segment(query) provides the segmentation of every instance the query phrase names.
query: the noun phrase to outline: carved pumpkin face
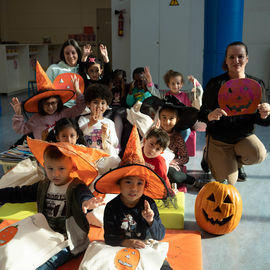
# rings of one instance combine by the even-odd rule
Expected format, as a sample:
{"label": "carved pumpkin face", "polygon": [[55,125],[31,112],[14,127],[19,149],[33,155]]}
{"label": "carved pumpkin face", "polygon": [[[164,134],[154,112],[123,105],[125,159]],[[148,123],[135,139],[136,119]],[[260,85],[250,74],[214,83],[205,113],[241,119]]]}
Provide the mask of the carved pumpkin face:
{"label": "carved pumpkin face", "polygon": [[240,195],[237,189],[232,185],[228,185],[217,182],[210,182],[203,187],[198,194],[195,203],[195,217],[198,224],[205,231],[213,234],[220,235],[228,233],[234,230],[237,226],[241,218],[242,212],[242,200]]}
{"label": "carved pumpkin face", "polygon": [[65,89],[69,90],[73,90],[75,91],[73,83],[71,77],[72,77],[76,76],[79,80],[79,87],[81,92],[83,93],[84,91],[84,81],[82,77],[78,74],[74,73],[61,73],[63,74],[59,74],[55,79],[53,83],[54,88],[57,89],[63,90]]}
{"label": "carved pumpkin face", "polygon": [[230,116],[236,115],[249,114],[254,113],[257,109],[257,107],[261,100],[261,96],[262,92],[260,84],[256,81],[251,79],[247,79],[234,79],[230,80],[223,84],[219,91],[218,97],[218,101],[220,108],[224,110]]}
{"label": "carved pumpkin face", "polygon": [[137,268],[140,258],[140,254],[138,250],[136,249],[128,248],[124,248],[120,250],[119,250],[116,255],[114,261],[115,267],[120,270],[134,270]]}

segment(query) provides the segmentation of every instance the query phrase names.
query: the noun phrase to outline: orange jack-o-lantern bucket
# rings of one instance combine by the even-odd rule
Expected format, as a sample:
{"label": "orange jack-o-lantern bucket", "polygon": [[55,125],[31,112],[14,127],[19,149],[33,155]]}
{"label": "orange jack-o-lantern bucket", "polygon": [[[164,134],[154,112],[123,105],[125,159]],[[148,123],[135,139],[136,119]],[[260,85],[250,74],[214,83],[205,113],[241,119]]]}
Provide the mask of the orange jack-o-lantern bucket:
{"label": "orange jack-o-lantern bucket", "polygon": [[137,267],[140,260],[140,252],[136,249],[128,248],[124,248],[120,250],[119,250],[115,256],[114,263],[116,268],[120,270],[135,270]]}
{"label": "orange jack-o-lantern bucket", "polygon": [[242,213],[242,200],[240,195],[238,191],[234,186],[229,184],[225,184],[214,181],[207,184],[201,189],[196,198],[195,205],[195,216],[197,223],[201,228],[207,232],[218,235],[226,234],[232,231],[236,228],[240,221]]}
{"label": "orange jack-o-lantern bucket", "polygon": [[244,78],[242,79],[234,79],[230,80],[223,84],[219,91],[218,96],[218,101],[220,108],[226,111],[227,115],[230,116],[254,113],[257,109],[257,107],[261,100],[262,90],[260,85],[257,81],[250,79]]}

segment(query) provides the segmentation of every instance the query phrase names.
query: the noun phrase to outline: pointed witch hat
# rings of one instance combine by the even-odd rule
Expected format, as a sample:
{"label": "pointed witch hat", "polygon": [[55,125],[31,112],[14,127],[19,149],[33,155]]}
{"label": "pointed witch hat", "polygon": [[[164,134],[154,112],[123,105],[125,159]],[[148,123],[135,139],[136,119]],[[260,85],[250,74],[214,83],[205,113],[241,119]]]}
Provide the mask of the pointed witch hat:
{"label": "pointed witch hat", "polygon": [[55,146],[66,156],[71,157],[72,161],[76,168],[70,175],[71,178],[78,178],[84,182],[88,185],[97,177],[98,173],[96,166],[96,163],[100,158],[109,156],[108,154],[99,149],[84,147],[86,146],[75,145],[65,142],[51,143],[44,141],[27,137],[27,142],[30,149],[33,154],[40,164],[44,167],[44,159],[43,155],[46,148],[51,145]]}
{"label": "pointed witch hat", "polygon": [[142,150],[138,133],[136,126],[133,126],[133,128],[126,146],[124,154],[121,162],[119,167],[112,170],[106,173],[97,180],[94,185],[95,190],[100,193],[120,193],[120,187],[118,181],[123,178],[129,176],[137,176],[144,179],[146,183],[144,190],[144,194],[154,199],[161,199],[166,198],[169,192],[164,180],[160,177],[149,167],[145,166],[145,162],[142,154]]}
{"label": "pointed witch hat", "polygon": [[[38,112],[38,104],[41,99],[48,98],[54,96],[59,96],[61,99],[63,103],[65,103],[71,99],[74,96],[75,92],[69,89],[60,89],[54,86],[45,72],[37,60],[36,65],[36,71],[37,93],[26,100],[24,101],[23,106],[24,110],[31,113]],[[76,76],[80,76],[77,73]]]}
{"label": "pointed witch hat", "polygon": [[143,101],[140,110],[142,113],[149,114],[149,111],[153,111],[158,114],[160,109],[176,109],[179,117],[180,121],[178,121],[174,128],[174,130],[179,131],[184,130],[190,128],[195,124],[198,119],[198,114],[199,110],[193,107],[190,107],[185,105],[176,98],[175,96],[171,95],[166,95],[163,99],[157,98],[159,97],[153,96],[148,98]]}

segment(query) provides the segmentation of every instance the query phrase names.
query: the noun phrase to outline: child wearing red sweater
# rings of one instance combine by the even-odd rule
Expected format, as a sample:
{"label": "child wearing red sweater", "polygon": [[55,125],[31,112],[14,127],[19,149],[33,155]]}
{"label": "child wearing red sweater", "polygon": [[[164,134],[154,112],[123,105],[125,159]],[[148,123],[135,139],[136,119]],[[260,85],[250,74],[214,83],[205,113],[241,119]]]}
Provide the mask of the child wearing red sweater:
{"label": "child wearing red sweater", "polygon": [[161,155],[163,152],[168,146],[170,142],[170,140],[169,136],[166,131],[160,128],[152,128],[147,134],[143,142],[144,145],[142,149],[143,157],[145,161],[145,165],[149,167],[155,172],[162,178],[163,178],[166,184],[170,191],[171,186],[170,182],[167,176],[167,166],[165,160]]}

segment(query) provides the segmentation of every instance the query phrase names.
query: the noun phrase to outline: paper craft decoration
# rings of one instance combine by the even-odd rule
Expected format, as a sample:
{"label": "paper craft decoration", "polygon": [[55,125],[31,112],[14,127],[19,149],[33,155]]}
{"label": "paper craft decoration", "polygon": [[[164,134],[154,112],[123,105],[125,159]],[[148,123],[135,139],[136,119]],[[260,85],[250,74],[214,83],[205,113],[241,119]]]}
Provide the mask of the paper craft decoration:
{"label": "paper craft decoration", "polygon": [[44,216],[39,213],[11,225],[0,231],[0,270],[16,270],[21,269],[34,270],[48,260],[62,249],[68,246],[68,242],[64,240],[64,236],[61,234],[53,231],[49,226]]}
{"label": "paper craft decoration", "polygon": [[150,240],[146,240],[146,248],[140,249],[125,248],[125,247],[107,245],[102,242],[95,241],[90,244],[85,253],[84,257],[80,266],[79,270],[95,269],[96,270],[124,270],[129,269],[131,270],[160,269],[167,255],[168,250],[169,246],[167,242],[161,242],[154,240],[148,239]]}
{"label": "paper craft decoration", "polygon": [[71,79],[71,77],[72,77],[76,76],[79,80],[79,87],[81,92],[83,93],[85,87],[83,78],[78,74],[74,73],[62,73],[57,76],[53,82],[53,85],[55,89],[64,89],[71,90],[75,91],[73,83]]}
{"label": "paper craft decoration", "polygon": [[223,84],[219,91],[218,96],[218,101],[220,108],[224,110],[230,116],[241,115],[246,114],[250,114],[254,113],[257,109],[258,105],[261,101],[262,90],[260,85],[257,81],[250,79],[244,78],[242,79],[234,79],[230,80]]}
{"label": "paper craft decoration", "polygon": [[196,198],[195,205],[195,217],[198,224],[205,231],[213,234],[220,235],[228,233],[232,231],[236,228],[240,221],[242,213],[242,200],[240,195],[238,191],[234,186],[229,184],[225,184],[214,181],[207,184],[201,189]]}
{"label": "paper craft decoration", "polygon": [[72,90],[67,89],[63,88],[58,88],[56,89],[45,72],[37,60],[36,65],[36,73],[37,89],[37,93],[26,100],[24,101],[22,105],[25,111],[31,113],[38,112],[38,104],[41,99],[48,98],[52,96],[59,96],[61,99],[63,103],[65,103],[71,99],[74,95],[76,93]]}
{"label": "paper craft decoration", "polygon": [[[166,230],[165,238],[162,240],[165,242],[169,242],[169,249],[167,259],[173,269],[180,269],[199,270],[203,270],[202,263],[201,236],[200,232],[196,231],[178,230]],[[69,261],[63,265],[59,267],[59,270],[71,270],[78,269],[84,255],[80,255]],[[103,229],[99,227],[91,226],[89,233],[89,238],[91,242],[98,240],[99,241],[104,241],[103,237],[104,233]],[[4,220],[0,225],[0,230],[5,227],[16,222],[9,220]]]}

